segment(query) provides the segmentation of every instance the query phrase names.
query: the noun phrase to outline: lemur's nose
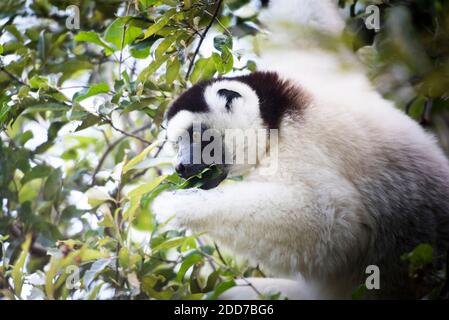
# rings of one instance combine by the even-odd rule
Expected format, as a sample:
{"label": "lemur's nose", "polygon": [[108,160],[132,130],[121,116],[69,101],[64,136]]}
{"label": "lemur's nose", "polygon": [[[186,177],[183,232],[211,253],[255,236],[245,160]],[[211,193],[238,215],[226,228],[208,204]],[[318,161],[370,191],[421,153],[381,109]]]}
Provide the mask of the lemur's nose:
{"label": "lemur's nose", "polygon": [[176,172],[184,178],[186,179],[202,172],[208,166],[205,164],[193,164],[179,163],[175,168]]}
{"label": "lemur's nose", "polygon": [[176,165],[175,169],[178,174],[182,175],[185,169],[184,165],[182,163],[178,163],[180,164]]}

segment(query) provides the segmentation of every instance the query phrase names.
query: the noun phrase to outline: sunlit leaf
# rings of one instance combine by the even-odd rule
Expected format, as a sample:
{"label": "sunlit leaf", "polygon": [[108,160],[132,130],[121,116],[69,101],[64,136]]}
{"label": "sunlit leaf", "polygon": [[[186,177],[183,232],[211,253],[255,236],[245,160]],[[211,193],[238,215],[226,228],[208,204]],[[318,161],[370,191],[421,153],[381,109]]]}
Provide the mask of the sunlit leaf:
{"label": "sunlit leaf", "polygon": [[109,85],[106,83],[101,83],[92,86],[87,89],[85,89],[75,94],[73,100],[77,102],[80,102],[92,96],[104,93],[108,93],[110,90]]}
{"label": "sunlit leaf", "polygon": [[25,241],[22,245],[21,248],[22,250],[20,255],[12,270],[12,276],[14,287],[16,294],[20,297],[22,290],[24,275],[25,270],[24,269],[25,262],[26,260],[32,239],[32,235],[28,234],[26,237]]}
{"label": "sunlit leaf", "polygon": [[104,48],[105,49],[105,53],[108,55],[112,54],[114,50],[103,40],[102,40],[98,34],[92,31],[80,31],[74,38],[75,41],[82,42],[88,42],[96,44]]}

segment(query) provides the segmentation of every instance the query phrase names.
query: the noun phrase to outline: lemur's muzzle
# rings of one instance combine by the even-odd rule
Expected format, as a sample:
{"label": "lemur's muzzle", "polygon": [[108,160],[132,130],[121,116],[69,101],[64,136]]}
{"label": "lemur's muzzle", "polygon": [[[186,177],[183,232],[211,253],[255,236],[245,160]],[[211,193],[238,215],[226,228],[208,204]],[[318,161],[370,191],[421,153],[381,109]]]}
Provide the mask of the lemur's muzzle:
{"label": "lemur's muzzle", "polygon": [[[203,135],[207,129],[204,125],[195,125],[183,136],[182,136],[178,142],[178,159],[175,169],[179,175],[186,179],[194,177],[201,182],[200,188],[205,189],[210,189],[215,187],[227,177],[227,169],[225,165],[223,156],[214,157],[208,152],[204,152],[207,145],[210,150],[218,150],[222,151],[222,143],[217,141],[213,138],[203,140]],[[207,167],[211,167],[211,170],[206,171]],[[216,143],[214,146],[208,145]]]}
{"label": "lemur's muzzle", "polygon": [[188,178],[196,175],[199,174],[209,166],[205,164],[199,164],[183,163],[179,163],[175,168],[176,172],[182,177],[186,179],[188,179]]}

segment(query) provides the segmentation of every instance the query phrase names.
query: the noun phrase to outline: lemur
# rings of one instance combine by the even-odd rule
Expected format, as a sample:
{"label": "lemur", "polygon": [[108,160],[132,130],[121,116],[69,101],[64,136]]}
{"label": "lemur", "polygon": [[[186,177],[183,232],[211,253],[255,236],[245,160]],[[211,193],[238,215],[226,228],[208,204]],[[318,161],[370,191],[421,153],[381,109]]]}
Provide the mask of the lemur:
{"label": "lemur", "polygon": [[[436,257],[445,255],[449,244],[449,162],[433,137],[375,90],[354,54],[342,47],[331,52],[321,46],[321,37],[338,37],[343,32],[344,20],[333,0],[275,0],[262,14],[261,19],[270,31],[258,61],[259,71],[241,76],[214,79],[196,84],[182,94],[167,111],[167,138],[175,143],[183,131],[192,130],[192,123],[200,121],[203,128],[212,128],[223,133],[226,128],[253,129],[278,129],[278,171],[273,175],[260,174],[261,164],[269,158],[269,151],[259,163],[246,166],[223,165],[224,174],[208,188],[164,192],[152,203],[152,210],[159,219],[173,215],[175,225],[195,231],[207,231],[210,237],[252,263],[260,265],[276,278],[250,279],[259,290],[278,289],[291,299],[346,299],[366,279],[366,266],[377,265],[380,271],[380,289],[367,292],[367,298],[414,298],[408,279],[407,264],[399,258],[421,243],[433,244]],[[186,177],[197,174],[205,165],[191,163],[181,156],[176,170]],[[225,293],[223,298],[257,298],[249,287],[236,287]],[[219,183],[225,178],[236,174],[245,176],[241,182]],[[190,148],[184,140],[179,149]],[[313,30],[321,36],[314,36]]]}

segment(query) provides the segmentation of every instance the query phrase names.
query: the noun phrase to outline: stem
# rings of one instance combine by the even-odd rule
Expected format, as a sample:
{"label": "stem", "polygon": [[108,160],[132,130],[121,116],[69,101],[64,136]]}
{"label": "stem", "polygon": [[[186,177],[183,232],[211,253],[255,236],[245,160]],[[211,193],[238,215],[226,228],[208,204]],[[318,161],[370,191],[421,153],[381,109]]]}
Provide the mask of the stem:
{"label": "stem", "polygon": [[135,133],[128,133],[117,127],[116,127],[110,119],[105,118],[102,120],[104,120],[115,130],[126,136],[134,138],[148,145],[152,144],[151,143],[151,142],[134,134]]}
{"label": "stem", "polygon": [[134,137],[134,134],[136,134],[144,130],[149,129],[152,125],[153,124],[148,124],[146,125],[133,131],[132,134],[125,135],[119,138],[115,141],[109,144],[105,152],[104,152],[97,165],[92,176],[91,186],[94,186],[96,181],[96,176],[100,170],[106,158],[111,151],[122,141],[128,137]]}
{"label": "stem", "polygon": [[209,30],[213,24],[215,20],[216,19],[222,4],[223,0],[218,0],[217,5],[211,19],[209,23],[202,34],[202,35],[196,48],[191,60],[186,74],[185,79],[187,81],[189,77],[193,67],[195,61],[203,42]]}

